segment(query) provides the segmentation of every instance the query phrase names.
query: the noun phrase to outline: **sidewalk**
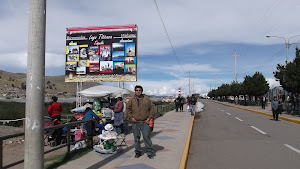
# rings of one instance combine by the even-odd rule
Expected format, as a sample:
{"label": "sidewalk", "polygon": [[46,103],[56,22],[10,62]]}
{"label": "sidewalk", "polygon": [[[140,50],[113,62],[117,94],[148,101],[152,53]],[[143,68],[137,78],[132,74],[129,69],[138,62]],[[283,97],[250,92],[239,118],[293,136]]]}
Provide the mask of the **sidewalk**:
{"label": "sidewalk", "polygon": [[79,159],[72,161],[64,165],[59,167],[59,169],[83,169],[81,168],[95,169],[99,168],[110,169],[114,168],[121,169],[153,169],[151,168],[160,169],[176,169],[181,167],[185,165],[187,158],[188,147],[190,140],[191,127],[193,120],[193,118],[187,110],[186,104],[184,107],[184,112],[175,112],[175,110],[171,111],[156,119],[155,122],[154,130],[152,134],[152,140],[154,147],[154,151],[157,155],[153,159],[149,159],[145,151],[145,146],[142,140],[141,144],[143,152],[141,158],[135,158],[134,147],[134,143],[133,134],[131,133],[126,136],[126,142],[129,148],[123,147],[123,151],[118,153],[112,154],[101,154],[93,151],[85,155]]}
{"label": "sidewalk", "polygon": [[[271,104],[269,101],[265,109],[262,109],[261,106],[251,106],[235,105],[234,103],[230,103],[226,102],[214,101],[217,103],[229,106],[238,108],[249,111],[261,114],[268,116],[273,117],[272,112]],[[282,112],[283,113],[279,115],[279,119],[288,121],[300,124],[300,117],[297,115],[293,115]]]}

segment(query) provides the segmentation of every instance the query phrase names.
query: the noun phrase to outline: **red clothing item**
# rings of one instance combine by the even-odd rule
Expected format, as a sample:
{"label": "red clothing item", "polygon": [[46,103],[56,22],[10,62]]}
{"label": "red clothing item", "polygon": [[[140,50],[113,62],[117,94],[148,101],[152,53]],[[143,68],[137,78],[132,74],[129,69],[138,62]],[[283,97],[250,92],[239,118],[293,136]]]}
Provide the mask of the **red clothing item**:
{"label": "red clothing item", "polygon": [[190,100],[188,98],[187,100],[187,104],[191,104]]}
{"label": "red clothing item", "polygon": [[61,104],[57,102],[53,102],[52,104],[48,106],[48,113],[50,116],[51,117],[58,116],[56,115],[61,115],[62,108]]}

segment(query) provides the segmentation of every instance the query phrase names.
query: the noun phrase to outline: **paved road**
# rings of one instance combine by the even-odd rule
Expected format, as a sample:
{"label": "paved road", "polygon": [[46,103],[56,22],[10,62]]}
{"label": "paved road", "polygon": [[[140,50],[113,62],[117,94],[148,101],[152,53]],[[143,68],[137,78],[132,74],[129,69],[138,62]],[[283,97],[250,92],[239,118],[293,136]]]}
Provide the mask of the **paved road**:
{"label": "paved road", "polygon": [[283,120],[279,121],[270,120],[270,117],[243,110],[226,106],[207,100],[201,100],[205,105],[204,111],[195,120],[192,135],[191,143],[187,165],[187,169],[199,168],[208,169],[266,169],[270,168],[275,169],[281,169],[285,168],[292,169],[300,169],[300,125]]}

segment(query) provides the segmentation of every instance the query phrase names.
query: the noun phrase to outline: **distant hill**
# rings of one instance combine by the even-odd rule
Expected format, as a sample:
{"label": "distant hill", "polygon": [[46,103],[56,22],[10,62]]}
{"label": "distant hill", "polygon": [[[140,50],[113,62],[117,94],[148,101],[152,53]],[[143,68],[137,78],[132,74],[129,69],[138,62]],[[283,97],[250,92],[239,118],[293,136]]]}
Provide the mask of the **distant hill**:
{"label": "distant hill", "polygon": [[[0,70],[0,97],[11,98],[25,98],[26,90],[26,74],[22,73],[13,73]],[[65,82],[65,78],[64,74],[59,76],[46,76],[45,79],[45,95],[46,97],[54,95],[58,95],[66,97],[72,97],[76,96],[77,84],[78,83],[69,82]],[[88,83],[83,83],[83,89],[85,89],[94,86],[98,85],[101,83],[91,82],[86,82]]]}

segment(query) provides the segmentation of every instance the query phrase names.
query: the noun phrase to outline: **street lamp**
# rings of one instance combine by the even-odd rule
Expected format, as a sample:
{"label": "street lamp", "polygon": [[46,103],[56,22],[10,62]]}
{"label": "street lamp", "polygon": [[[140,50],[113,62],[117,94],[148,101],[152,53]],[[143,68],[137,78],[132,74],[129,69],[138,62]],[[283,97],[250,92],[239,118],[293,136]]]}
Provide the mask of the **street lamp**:
{"label": "street lamp", "polygon": [[289,50],[290,45],[295,44],[293,43],[289,43],[289,40],[292,38],[300,36],[300,35],[296,35],[288,38],[288,40],[286,40],[286,38],[278,36],[274,36],[269,35],[265,36],[268,38],[273,37],[283,39],[285,41],[286,55],[286,64],[288,62]]}

